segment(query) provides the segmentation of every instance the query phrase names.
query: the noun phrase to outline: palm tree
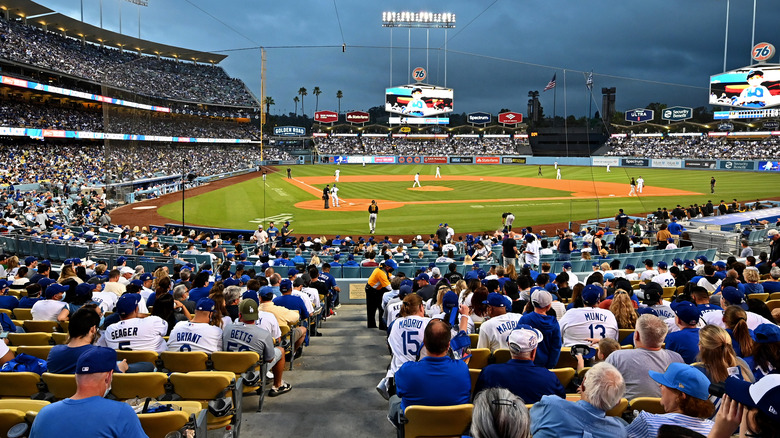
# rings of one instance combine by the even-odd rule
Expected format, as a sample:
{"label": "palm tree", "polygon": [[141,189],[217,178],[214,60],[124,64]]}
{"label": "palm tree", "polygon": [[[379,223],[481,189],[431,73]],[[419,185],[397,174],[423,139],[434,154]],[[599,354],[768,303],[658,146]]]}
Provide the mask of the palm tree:
{"label": "palm tree", "polygon": [[268,115],[270,111],[270,107],[271,105],[275,105],[275,103],[274,99],[270,96],[265,97],[263,104],[264,103],[266,107],[266,115]]}
{"label": "palm tree", "polygon": [[318,86],[315,86],[313,90],[312,94],[315,95],[316,100],[315,101],[315,112],[318,111],[318,99],[320,94],[322,94],[322,92]]}
{"label": "palm tree", "polygon": [[301,101],[302,115],[305,116],[304,103],[304,96],[306,96],[308,94],[306,88],[302,87],[298,90],[298,93],[301,97]]}
{"label": "palm tree", "polygon": [[300,100],[297,95],[293,98],[295,105],[295,114],[297,117],[297,107],[298,103]]}
{"label": "palm tree", "polygon": [[338,100],[338,111],[340,115],[340,102],[343,97],[343,93],[342,90],[338,90],[336,94],[336,96]]}

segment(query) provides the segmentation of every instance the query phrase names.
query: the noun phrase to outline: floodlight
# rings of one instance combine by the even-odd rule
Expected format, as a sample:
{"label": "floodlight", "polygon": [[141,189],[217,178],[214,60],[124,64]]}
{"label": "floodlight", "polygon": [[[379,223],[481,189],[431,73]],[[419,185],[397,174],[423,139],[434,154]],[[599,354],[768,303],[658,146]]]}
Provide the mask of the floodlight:
{"label": "floodlight", "polygon": [[456,14],[448,13],[416,12],[405,11],[401,12],[382,12],[382,27],[431,28],[455,28]]}

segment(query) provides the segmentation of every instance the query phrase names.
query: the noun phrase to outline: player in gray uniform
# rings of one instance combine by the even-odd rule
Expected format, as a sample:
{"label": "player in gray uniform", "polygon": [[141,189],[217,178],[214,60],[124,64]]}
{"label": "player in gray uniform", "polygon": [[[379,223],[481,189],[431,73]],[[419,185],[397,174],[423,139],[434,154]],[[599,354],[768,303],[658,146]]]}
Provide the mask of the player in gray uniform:
{"label": "player in gray uniform", "polygon": [[274,377],[274,383],[268,395],[274,397],[290,391],[292,386],[283,380],[283,373],[285,366],[284,351],[282,347],[274,347],[274,343],[270,333],[254,323],[258,317],[258,305],[253,299],[243,299],[239,305],[239,321],[226,326],[223,332],[222,345],[224,351],[253,351],[259,354],[265,362],[269,363]]}

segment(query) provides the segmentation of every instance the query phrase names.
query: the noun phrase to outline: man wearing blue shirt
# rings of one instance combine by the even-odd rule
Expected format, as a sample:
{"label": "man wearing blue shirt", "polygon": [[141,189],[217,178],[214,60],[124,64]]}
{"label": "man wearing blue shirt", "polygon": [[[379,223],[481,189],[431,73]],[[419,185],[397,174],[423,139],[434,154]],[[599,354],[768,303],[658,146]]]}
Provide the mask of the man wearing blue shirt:
{"label": "man wearing blue shirt", "polygon": [[700,312],[697,306],[689,302],[681,302],[676,304],[674,309],[676,316],[675,322],[680,329],[679,331],[668,334],[666,338],[666,349],[674,351],[681,355],[686,364],[690,364],[696,361],[696,358],[699,352],[699,328],[697,327],[700,317]]}
{"label": "man wearing blue shirt", "polygon": [[268,235],[269,241],[271,244],[271,246],[275,246],[275,243],[277,238],[279,234],[279,229],[275,227],[274,222],[269,222],[269,225],[267,230],[266,231]]}
{"label": "man wearing blue shirt", "polygon": [[532,293],[531,298],[534,308],[534,312],[523,315],[517,324],[525,324],[538,330],[542,333],[543,338],[539,340],[539,345],[533,360],[534,364],[548,369],[555,368],[559,359],[562,342],[560,327],[556,317],[547,314],[551,307],[553,299],[551,294],[545,290],[538,290]]}
{"label": "man wearing blue shirt", "polygon": [[667,229],[671,235],[677,236],[681,235],[681,234],[684,229],[684,227],[678,223],[676,218],[672,218],[672,219],[667,228]]}
{"label": "man wearing blue shirt", "polygon": [[[489,365],[482,370],[478,378],[474,391],[475,396],[483,389],[495,387],[500,387],[508,389],[528,404],[536,403],[545,395],[557,395],[562,398],[566,397],[565,390],[557,376],[545,368],[534,363],[537,352],[537,347],[545,337],[539,330],[527,325],[520,324],[510,333],[508,342],[511,358],[507,363]],[[521,380],[518,376],[522,376]]]}
{"label": "man wearing blue shirt", "polygon": [[428,355],[417,362],[406,362],[395,374],[396,390],[397,394],[391,397],[388,418],[398,429],[398,436],[403,438],[403,428],[399,427],[400,423],[400,418],[407,406],[417,405],[432,406],[449,406],[469,403],[471,386],[468,366],[465,362],[452,359],[447,355],[451,336],[450,329],[444,321],[437,319],[432,319],[425,328],[423,343]]}

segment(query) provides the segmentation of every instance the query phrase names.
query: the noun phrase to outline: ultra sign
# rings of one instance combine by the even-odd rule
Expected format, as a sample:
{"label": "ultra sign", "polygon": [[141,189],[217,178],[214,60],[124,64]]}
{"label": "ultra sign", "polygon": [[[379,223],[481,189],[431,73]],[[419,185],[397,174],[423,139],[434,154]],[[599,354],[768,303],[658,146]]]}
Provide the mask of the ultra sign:
{"label": "ultra sign", "polygon": [[625,115],[625,120],[631,122],[643,123],[652,120],[654,117],[654,112],[653,110],[637,108],[626,112]]}

